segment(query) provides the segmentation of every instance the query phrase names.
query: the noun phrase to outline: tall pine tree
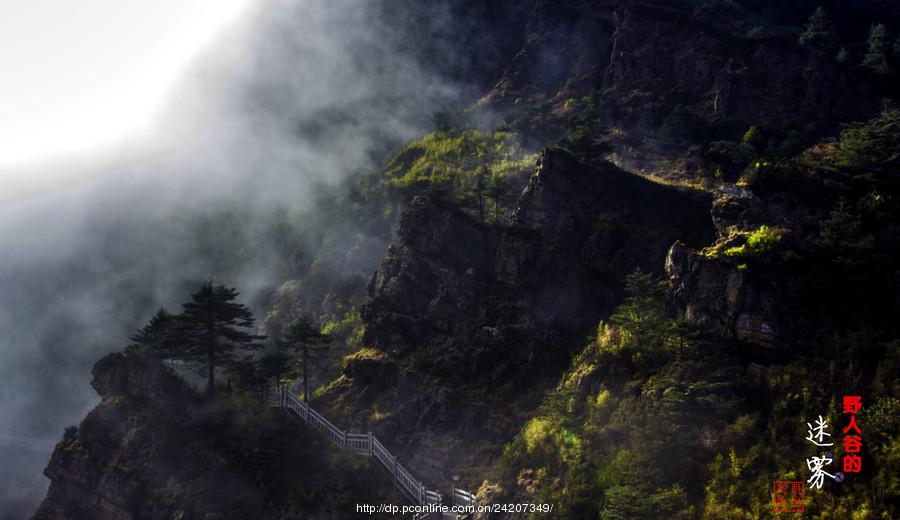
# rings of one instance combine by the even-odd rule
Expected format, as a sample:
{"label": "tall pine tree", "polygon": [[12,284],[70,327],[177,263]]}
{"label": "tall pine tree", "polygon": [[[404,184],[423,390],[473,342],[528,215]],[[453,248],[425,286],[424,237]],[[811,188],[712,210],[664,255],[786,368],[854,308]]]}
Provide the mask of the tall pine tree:
{"label": "tall pine tree", "polygon": [[164,308],[160,308],[146,325],[131,337],[133,344],[130,349],[132,352],[157,358],[160,363],[176,354],[176,344],[174,340],[174,326],[178,318],[168,312]]}
{"label": "tall pine tree", "polygon": [[809,18],[804,31],[800,36],[799,41],[800,44],[819,51],[828,52],[834,51],[837,46],[838,42],[837,34],[829,13],[823,7],[819,6]]}
{"label": "tall pine tree", "polygon": [[180,349],[179,358],[208,374],[207,394],[211,399],[215,394],[215,379],[216,369],[230,367],[247,360],[248,351],[259,350],[263,346],[255,341],[265,337],[252,334],[247,329],[252,327],[254,318],[251,311],[244,305],[234,301],[239,294],[235,289],[207,282],[191,297],[193,301],[183,304],[183,312],[178,318],[176,336]]}
{"label": "tall pine tree", "polygon": [[320,360],[324,352],[328,347],[332,339],[329,335],[322,333],[320,328],[315,325],[312,320],[304,316],[292,322],[288,327],[282,340],[282,347],[299,353],[301,358],[301,370],[304,383],[304,401],[309,402],[309,386],[310,366]]}

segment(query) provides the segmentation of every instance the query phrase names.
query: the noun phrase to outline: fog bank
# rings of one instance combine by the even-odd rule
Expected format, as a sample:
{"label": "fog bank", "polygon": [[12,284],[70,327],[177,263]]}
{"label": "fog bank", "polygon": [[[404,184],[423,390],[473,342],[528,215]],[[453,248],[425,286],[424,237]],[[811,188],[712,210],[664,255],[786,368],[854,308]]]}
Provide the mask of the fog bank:
{"label": "fog bank", "polygon": [[[240,288],[247,303],[279,281],[275,266],[283,248],[266,240],[272,233],[267,218],[281,208],[298,215],[309,209],[313,186],[335,186],[352,174],[373,170],[387,151],[425,131],[432,111],[455,101],[458,90],[411,58],[393,20],[382,19],[373,4],[347,0],[268,1],[218,39],[211,52],[196,63],[180,81],[150,140],[103,156],[80,158],[78,178],[56,190],[0,204],[0,396],[4,403],[0,417],[0,518],[28,517],[44,491],[45,479],[39,475],[50,453],[20,449],[23,441],[40,449],[42,440],[58,440],[66,426],[77,423],[98,400],[89,385],[91,364],[105,353],[123,348],[129,336],[162,304],[175,311],[199,282],[211,277]],[[228,234],[215,235],[226,221]]]}

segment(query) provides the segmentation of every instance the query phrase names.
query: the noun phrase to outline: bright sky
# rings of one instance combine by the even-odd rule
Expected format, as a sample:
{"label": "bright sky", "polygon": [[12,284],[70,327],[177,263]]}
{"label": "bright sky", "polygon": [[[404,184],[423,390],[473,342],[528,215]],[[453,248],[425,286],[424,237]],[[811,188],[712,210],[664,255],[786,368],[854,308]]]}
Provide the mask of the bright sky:
{"label": "bright sky", "polygon": [[187,66],[231,22],[236,21],[254,0],[0,0],[0,196],[26,180],[16,177],[15,170],[72,156],[93,155],[126,140],[138,138],[149,129],[154,116],[163,106],[170,91]]}

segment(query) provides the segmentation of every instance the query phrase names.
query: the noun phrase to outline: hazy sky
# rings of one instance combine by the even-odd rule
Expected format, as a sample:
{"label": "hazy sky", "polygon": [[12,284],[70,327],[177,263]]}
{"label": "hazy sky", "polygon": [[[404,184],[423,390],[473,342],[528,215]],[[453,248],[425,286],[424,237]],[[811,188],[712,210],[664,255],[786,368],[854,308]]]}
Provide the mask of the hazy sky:
{"label": "hazy sky", "polygon": [[153,120],[180,76],[217,34],[257,0],[0,0],[0,201],[15,197],[16,192],[32,191],[58,182],[67,175],[64,168],[52,168],[38,174],[34,166],[79,157],[89,157],[125,142],[139,140],[153,128]]}

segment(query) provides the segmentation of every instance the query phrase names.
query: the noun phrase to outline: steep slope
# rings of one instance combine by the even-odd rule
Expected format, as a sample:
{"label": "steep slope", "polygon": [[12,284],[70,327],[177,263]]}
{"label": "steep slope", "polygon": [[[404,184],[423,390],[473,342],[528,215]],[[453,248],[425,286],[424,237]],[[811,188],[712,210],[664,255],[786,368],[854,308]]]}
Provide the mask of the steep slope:
{"label": "steep slope", "polygon": [[[895,315],[900,311],[900,287],[897,268],[900,237],[896,168],[900,141],[900,114],[892,110],[794,158],[749,171],[742,188],[722,189],[712,208],[719,236],[714,244],[698,250],[677,242],[669,251],[666,263],[668,284],[632,275],[627,299],[597,331],[506,450],[478,495],[483,502],[555,502],[558,515],[582,518],[665,518],[744,519],[772,517],[772,480],[811,478],[810,457],[821,455],[804,436],[808,423],[824,416],[835,439],[831,472],[841,478],[827,479],[823,488],[806,482],[805,515],[815,518],[892,518],[898,511],[897,447],[900,442],[900,353]],[[848,419],[841,403],[845,395],[859,395],[865,404],[858,418],[865,438],[862,472],[849,471],[840,461],[854,452],[841,433]]]}
{"label": "steep slope", "polygon": [[325,389],[319,400],[330,408],[330,414],[363,431],[370,429],[399,443],[391,448],[407,456],[416,472],[434,483],[456,478],[478,486],[479,466],[492,460],[542,394],[567,364],[573,349],[621,297],[623,279],[635,266],[660,273],[665,252],[676,239],[702,245],[712,239],[708,197],[701,192],[659,185],[623,171],[608,163],[588,164],[561,150],[544,151],[509,225],[484,226],[449,203],[417,197],[401,218],[398,232],[400,244],[392,247],[369,285],[371,301],[363,309],[368,350],[347,359],[343,376]]}
{"label": "steep slope", "polygon": [[111,354],[94,365],[92,385],[103,399],[78,428],[70,427],[56,448],[44,474],[52,481],[48,495],[33,518],[37,520],[241,519],[252,518],[344,518],[356,512],[356,503],[374,503],[395,498],[388,482],[361,459],[354,459],[333,451],[315,432],[308,432],[282,412],[267,411],[254,396],[207,403],[170,370],[130,355]]}
{"label": "steep slope", "polygon": [[[362,303],[362,273],[377,264],[389,219],[399,214],[397,237],[369,282],[365,304],[354,318],[353,346],[365,347],[343,359],[340,376],[316,391],[315,406],[344,428],[375,431],[427,484],[445,489],[452,483],[476,490],[484,502],[559,500],[563,516],[597,518],[753,518],[768,514],[772,471],[797,477],[804,461],[784,447],[768,449],[814,414],[826,411],[839,391],[867,393],[875,410],[865,425],[871,433],[873,473],[849,488],[872,497],[835,499],[838,515],[861,510],[897,511],[891,464],[896,463],[897,353],[898,272],[897,117],[889,108],[870,126],[796,154],[849,121],[874,116],[884,104],[878,96],[894,79],[864,70],[865,35],[876,11],[891,23],[900,21],[894,6],[864,1],[836,22],[835,40],[815,47],[799,42],[811,10],[776,2],[704,2],[539,0],[527,1],[455,2],[447,10],[431,2],[397,3],[384,9],[425,43],[419,56],[453,56],[432,64],[481,88],[486,95],[459,120],[516,131],[527,150],[544,149],[509,221],[475,219],[462,202],[437,191],[406,200],[406,192],[343,203],[363,205],[368,236],[317,241],[325,251],[276,293],[267,323],[274,329],[303,312],[332,323],[344,305]],[[218,433],[210,407],[185,396],[176,407],[127,388],[145,388],[143,375],[128,384],[104,383],[109,371],[101,368],[98,388],[105,400],[78,431],[69,431],[46,471],[54,484],[37,518],[106,517],[162,518],[166,515],[257,511],[342,517],[352,493],[365,494],[367,476],[345,461],[325,461],[315,438],[299,437],[294,468],[270,460],[273,447],[291,446],[287,426],[251,407],[242,426],[271,428],[278,440],[241,430]],[[635,269],[668,279],[668,292],[650,286],[653,298],[625,300],[624,281]],[[335,479],[319,484],[309,481],[305,467],[331,468]],[[657,183],[624,169],[682,181],[694,189]],[[317,497],[328,496],[321,508],[286,483],[298,482]],[[142,470],[151,461],[165,460],[171,473]],[[654,338],[646,336],[643,305],[650,305]],[[253,458],[235,456],[238,441],[255,449]],[[147,368],[130,366],[113,372],[144,374]],[[176,464],[168,450],[191,461],[187,467]],[[257,480],[260,452],[267,477]],[[189,450],[168,446],[185,438]],[[115,357],[103,366],[132,363]],[[799,453],[803,440],[786,442]],[[438,129],[451,138],[459,128]]]}

